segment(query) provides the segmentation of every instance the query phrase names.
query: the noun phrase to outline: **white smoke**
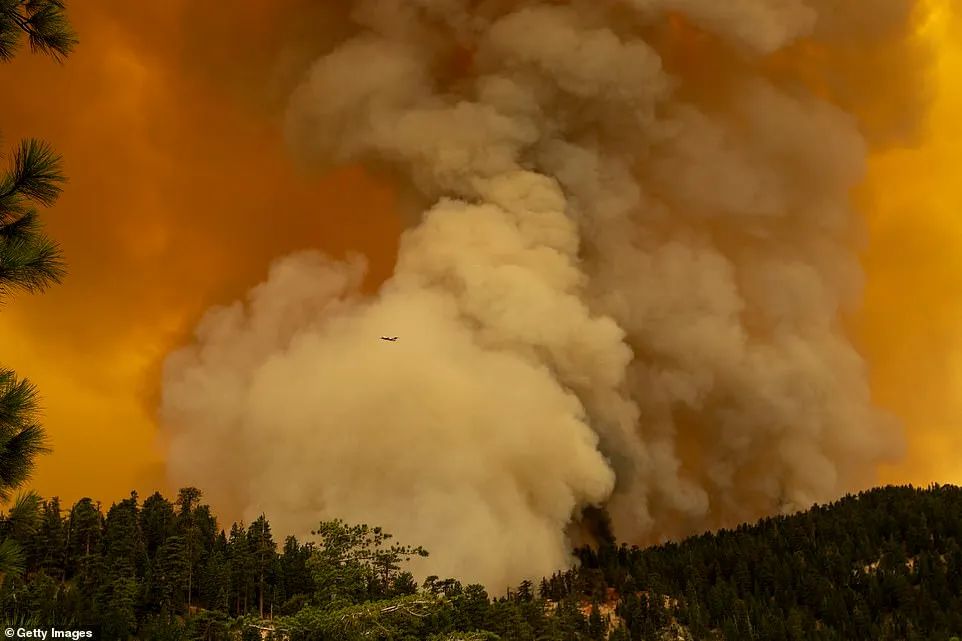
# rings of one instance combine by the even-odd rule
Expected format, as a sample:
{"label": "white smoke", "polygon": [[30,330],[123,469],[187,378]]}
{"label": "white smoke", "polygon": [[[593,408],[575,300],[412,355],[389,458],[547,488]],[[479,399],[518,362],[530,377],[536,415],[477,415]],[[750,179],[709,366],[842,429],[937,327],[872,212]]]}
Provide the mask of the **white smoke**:
{"label": "white smoke", "polygon": [[[836,34],[864,14],[838,11],[844,0],[633,0],[629,2],[476,2],[469,0],[370,0],[352,4],[356,30],[312,66],[290,101],[287,130],[298,153],[333,164],[358,160],[394,165],[431,206],[402,237],[395,274],[372,299],[358,295],[363,263],[337,264],[311,252],[280,259],[245,303],[210,311],[192,344],[168,358],[161,417],[171,431],[171,478],[205,488],[215,504],[239,506],[249,518],[266,509],[279,530],[306,532],[323,516],[375,523],[431,550],[430,572],[480,580],[494,589],[562,567],[571,560],[566,532],[587,505],[607,505],[619,537],[641,542],[809,505],[872,481],[876,465],[899,451],[895,423],[872,406],[864,363],[841,330],[840,313],[857,300],[861,278],[852,245],[849,191],[861,178],[866,149],[857,119],[796,82],[782,81],[764,68],[763,58],[810,34]],[[699,85],[664,49],[689,47],[687,38],[706,39],[720,58],[710,83]],[[853,27],[866,40],[905,30],[908,2],[893,0],[873,15],[889,27]]]}

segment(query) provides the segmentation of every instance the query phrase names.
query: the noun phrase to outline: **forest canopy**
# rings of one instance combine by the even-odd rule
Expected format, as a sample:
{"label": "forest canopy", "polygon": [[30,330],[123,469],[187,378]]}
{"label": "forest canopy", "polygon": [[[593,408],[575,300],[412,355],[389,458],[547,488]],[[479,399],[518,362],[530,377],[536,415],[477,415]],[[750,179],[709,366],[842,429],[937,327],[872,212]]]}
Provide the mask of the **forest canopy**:
{"label": "forest canopy", "polygon": [[846,497],[834,504],[645,549],[609,542],[576,550],[579,567],[525,582],[503,594],[490,594],[484,586],[433,576],[418,581],[406,568],[406,562],[430,551],[397,541],[383,528],[334,520],[321,522],[308,542],[289,536],[280,541],[265,516],[223,529],[197,488],[184,488],[172,502],[158,493],[141,500],[136,494],[106,509],[86,498],[65,510],[56,498],[33,503],[34,517],[29,528],[0,519],[0,536],[18,541],[25,551],[26,574],[7,576],[0,587],[0,609],[5,622],[95,628],[102,639],[247,639],[265,635],[293,641],[348,639],[480,641],[709,639],[714,640],[948,640],[962,631],[962,489],[950,485],[926,488],[888,487]]}

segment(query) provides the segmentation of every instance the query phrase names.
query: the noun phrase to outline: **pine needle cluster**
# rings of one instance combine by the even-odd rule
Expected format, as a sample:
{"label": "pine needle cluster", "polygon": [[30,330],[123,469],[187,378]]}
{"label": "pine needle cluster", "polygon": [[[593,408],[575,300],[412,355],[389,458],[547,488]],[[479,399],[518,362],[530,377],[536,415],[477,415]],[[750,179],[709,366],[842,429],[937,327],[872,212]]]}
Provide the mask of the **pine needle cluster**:
{"label": "pine needle cluster", "polygon": [[29,381],[17,378],[13,371],[6,369],[0,369],[0,500],[7,501],[12,490],[19,487],[30,476],[36,456],[46,451],[44,431],[39,421],[37,390]]}
{"label": "pine needle cluster", "polygon": [[47,54],[60,63],[69,54],[77,43],[77,39],[67,18],[63,0],[0,0],[0,61],[8,61],[14,57],[24,36],[33,52]]}
{"label": "pine needle cluster", "polygon": [[64,264],[59,246],[44,234],[40,224],[36,206],[51,206],[58,197],[65,178],[61,172],[61,160],[46,143],[33,139],[21,141],[14,153],[8,170],[0,179],[0,300],[17,289],[32,293],[41,291],[51,284],[60,282],[64,274]]}

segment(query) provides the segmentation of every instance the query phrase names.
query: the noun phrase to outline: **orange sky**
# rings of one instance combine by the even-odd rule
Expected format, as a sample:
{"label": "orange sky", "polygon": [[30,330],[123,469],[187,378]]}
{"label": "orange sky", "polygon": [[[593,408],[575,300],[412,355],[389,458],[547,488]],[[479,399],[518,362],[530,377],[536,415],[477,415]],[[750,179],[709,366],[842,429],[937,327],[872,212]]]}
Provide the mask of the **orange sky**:
{"label": "orange sky", "polygon": [[857,341],[871,364],[873,389],[878,402],[896,412],[908,428],[908,453],[903,464],[883,471],[882,480],[922,484],[933,481],[962,483],[962,182],[959,171],[962,147],[962,12],[953,1],[936,0],[937,9],[922,35],[937,44],[935,65],[930,71],[936,95],[924,132],[924,142],[915,148],[895,150],[872,157],[863,208],[868,225],[868,242],[862,261],[868,275],[863,311],[857,320]]}
{"label": "orange sky", "polygon": [[[66,283],[40,296],[17,296],[0,311],[0,351],[4,364],[36,383],[42,394],[48,433],[55,453],[41,459],[34,481],[39,492],[72,500],[86,494],[106,500],[124,496],[132,488],[151,490],[164,482],[154,420],[161,358],[186,334],[209,304],[232,301],[265,275],[270,260],[296,248],[320,247],[337,256],[350,249],[382,259],[372,266],[375,278],[389,271],[399,226],[391,212],[390,195],[355,169],[322,178],[297,172],[286,155],[278,126],[283,87],[268,92],[278,64],[292,57],[271,41],[286,29],[264,19],[274,3],[234,3],[223,24],[206,8],[184,13],[185,2],[137,3],[113,0],[70,3],[70,15],[82,42],[62,68],[46,58],[22,52],[14,62],[0,67],[6,86],[17,87],[0,102],[0,123],[6,144],[28,135],[48,139],[63,156],[69,181],[61,201],[44,215],[49,234],[61,242],[70,268]],[[230,51],[216,48],[231,40]]]}
{"label": "orange sky", "polygon": [[[110,502],[134,488],[144,492],[163,486],[163,469],[154,420],[161,358],[185,336],[209,304],[234,300],[265,274],[269,260],[297,248],[318,247],[337,255],[352,249],[374,257],[372,283],[389,271],[400,225],[391,212],[391,195],[356,169],[322,177],[297,171],[284,150],[279,131],[280,110],[298,68],[312,53],[306,25],[322,25],[324,16],[284,10],[300,0],[232,2],[230,12],[183,0],[156,3],[72,2],[70,13],[82,42],[64,66],[26,52],[0,69],[8,85],[17,88],[0,103],[0,125],[6,146],[28,134],[50,140],[63,155],[70,181],[60,202],[44,215],[50,234],[62,243],[71,271],[66,283],[41,296],[19,296],[0,310],[0,352],[2,363],[34,381],[42,391],[53,454],[40,460],[34,485],[42,493],[72,500],[87,494]],[[905,464],[883,472],[886,481],[962,481],[960,410],[962,406],[962,189],[954,175],[962,148],[962,22],[945,11],[925,35],[938,43],[937,94],[925,141],[917,149],[887,152],[872,159],[864,196],[869,242],[863,257],[868,276],[865,306],[855,322],[857,339],[872,365],[873,385],[880,403],[896,411],[907,423],[910,448]]]}

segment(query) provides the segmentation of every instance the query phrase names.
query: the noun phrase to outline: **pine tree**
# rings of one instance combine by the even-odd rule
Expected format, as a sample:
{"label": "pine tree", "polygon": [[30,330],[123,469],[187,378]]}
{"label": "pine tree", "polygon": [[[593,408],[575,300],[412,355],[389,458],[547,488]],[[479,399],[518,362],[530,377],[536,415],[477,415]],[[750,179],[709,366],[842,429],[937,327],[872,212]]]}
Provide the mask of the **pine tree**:
{"label": "pine tree", "polygon": [[213,610],[225,613],[229,612],[230,578],[230,566],[227,561],[225,551],[216,547],[208,557],[200,573],[200,581],[199,590],[200,602],[209,610]]}
{"label": "pine tree", "polygon": [[522,581],[518,588],[515,596],[518,601],[525,602],[530,602],[533,598],[533,593],[532,591],[533,585],[531,581],[526,579],[527,580]]}
{"label": "pine tree", "polygon": [[96,604],[99,614],[98,618],[101,625],[101,633],[104,639],[126,640],[137,628],[137,614],[135,608],[139,592],[139,583],[134,577],[112,576],[98,593]]}
{"label": "pine tree", "polygon": [[262,515],[250,525],[247,535],[250,552],[253,559],[253,565],[257,580],[259,611],[260,618],[264,619],[264,602],[267,585],[268,574],[273,566],[276,558],[276,544],[272,537],[270,526],[265,516]]}
{"label": "pine tree", "polygon": [[136,492],[132,492],[129,498],[111,507],[106,516],[104,527],[104,555],[108,570],[115,577],[135,578],[143,575],[147,559],[145,547],[139,521],[139,512]]}
{"label": "pine tree", "polygon": [[95,504],[90,498],[83,498],[75,504],[71,511],[68,522],[67,545],[67,560],[68,572],[79,579],[79,583],[84,586],[88,586],[92,584],[101,559],[101,551],[103,516],[100,511],[99,504]]}
{"label": "pine tree", "polygon": [[[59,248],[41,232],[35,206],[51,206],[59,195],[64,178],[60,170],[60,158],[45,144],[35,140],[25,140],[14,151],[8,171],[0,176],[0,300],[14,290],[36,292],[61,279],[64,269]],[[18,378],[12,370],[0,368],[0,501],[4,501],[30,477],[37,456],[46,451],[44,433],[38,418],[37,390],[28,380]],[[5,62],[14,56],[23,37],[27,39],[32,50],[48,54],[59,61],[68,54],[76,42],[60,0],[0,0],[0,61]],[[0,578],[23,571],[24,553],[14,541],[4,538],[0,543]]]}
{"label": "pine tree", "polygon": [[186,602],[185,593],[188,563],[186,547],[182,538],[178,536],[171,536],[159,548],[151,566],[151,584],[147,587],[153,595],[160,607],[160,611],[169,617],[182,611]]}
{"label": "pine tree", "polygon": [[65,575],[66,529],[58,497],[54,497],[43,503],[41,521],[32,546],[32,553],[36,567],[50,576],[56,578],[63,579]]}
{"label": "pine tree", "polygon": [[307,563],[312,553],[312,548],[311,544],[301,545],[294,536],[288,536],[285,540],[283,551],[278,561],[278,582],[285,601],[296,595],[303,595],[312,594],[315,589]]}
{"label": "pine tree", "polygon": [[454,599],[455,606],[454,625],[461,630],[471,630],[482,629],[485,624],[485,620],[488,609],[489,598],[484,586],[477,584],[472,584],[465,587],[463,592]]}
{"label": "pine tree", "polygon": [[157,551],[167,538],[175,534],[176,518],[172,504],[157,491],[145,500],[140,512],[140,523],[148,556],[153,558]]}
{"label": "pine tree", "polygon": [[194,588],[194,576],[204,548],[203,533],[198,522],[197,514],[202,493],[199,489],[192,487],[180,489],[176,503],[177,511],[177,531],[184,543],[186,563],[186,583],[187,605],[189,611],[191,607]]}
{"label": "pine tree", "polygon": [[379,527],[371,527],[365,524],[351,526],[340,520],[322,522],[314,533],[320,538],[309,563],[320,601],[334,603],[340,598],[356,604],[370,596],[383,596],[400,569],[400,564],[416,556],[425,557],[429,554],[423,548],[389,543],[394,537]]}
{"label": "pine tree", "polygon": [[112,506],[108,512],[103,527],[103,561],[98,579],[99,585],[94,603],[104,638],[127,639],[136,628],[137,621],[135,609],[140,593],[140,580],[145,572],[147,560],[142,534],[140,530],[137,494],[132,492],[130,498]]}
{"label": "pine tree", "polygon": [[227,552],[231,573],[230,581],[234,599],[234,611],[236,615],[247,614],[251,590],[253,586],[254,559],[250,549],[249,541],[243,524],[234,523],[232,527],[228,541]]}

